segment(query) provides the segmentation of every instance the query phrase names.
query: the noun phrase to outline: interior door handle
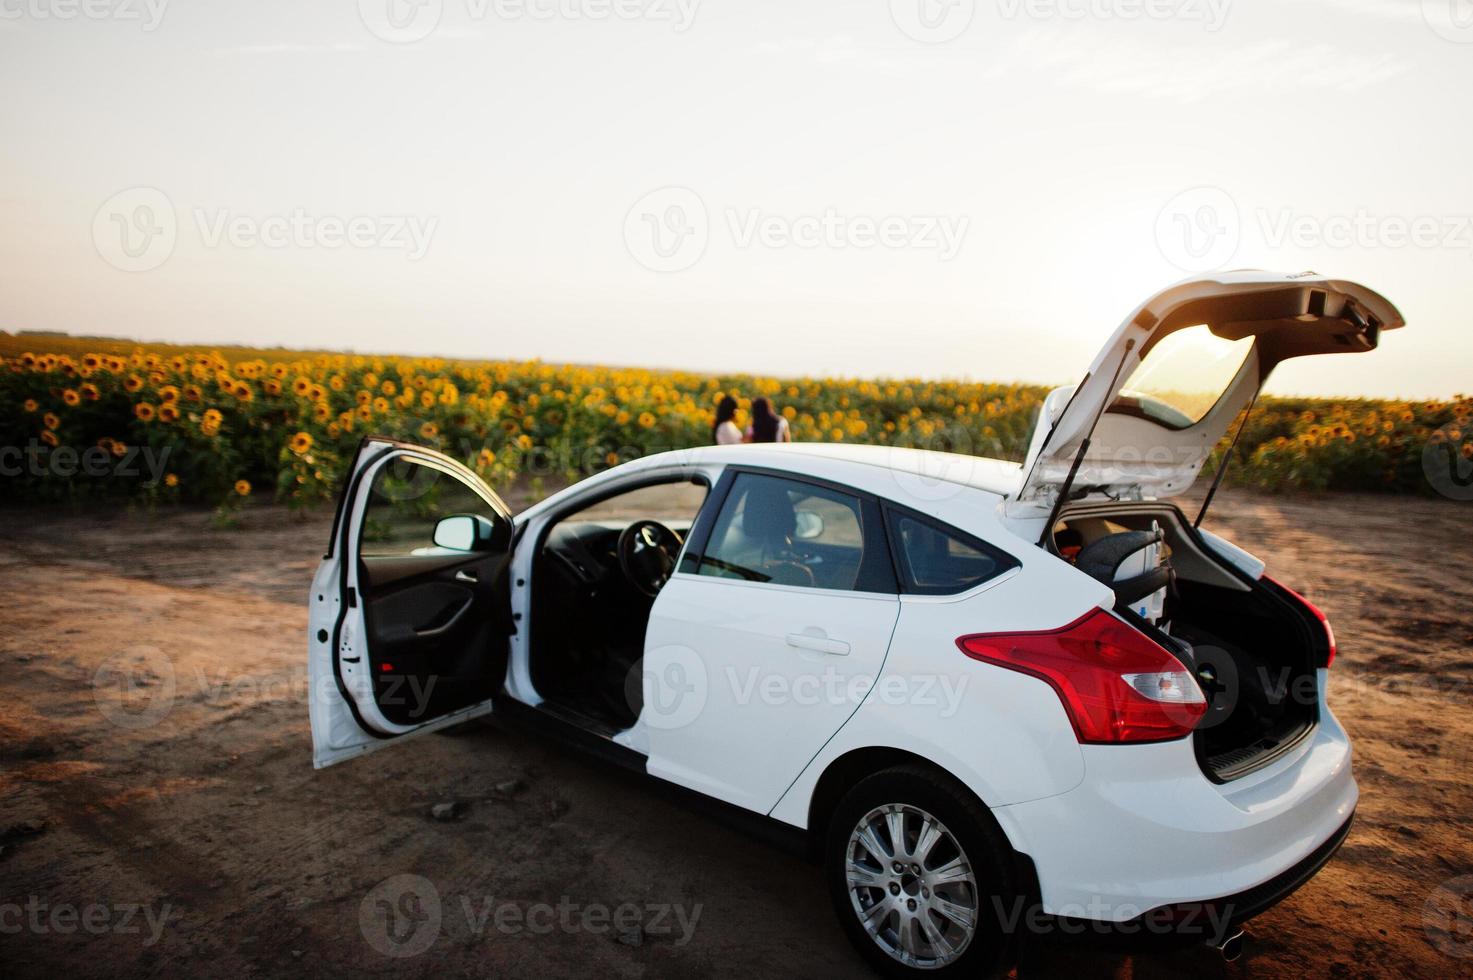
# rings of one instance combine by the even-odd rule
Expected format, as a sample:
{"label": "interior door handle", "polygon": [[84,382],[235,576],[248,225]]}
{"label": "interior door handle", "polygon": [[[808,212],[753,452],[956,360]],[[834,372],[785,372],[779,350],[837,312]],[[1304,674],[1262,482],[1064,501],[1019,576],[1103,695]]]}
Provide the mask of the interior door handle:
{"label": "interior door handle", "polygon": [[849,643],[820,636],[811,635],[806,633],[790,633],[785,636],[788,645],[796,648],[812,650],[832,655],[847,655],[851,648]]}
{"label": "interior door handle", "polygon": [[463,569],[456,573],[454,577],[456,581],[464,583],[469,583],[473,584],[478,582],[478,577],[477,573],[471,570]]}

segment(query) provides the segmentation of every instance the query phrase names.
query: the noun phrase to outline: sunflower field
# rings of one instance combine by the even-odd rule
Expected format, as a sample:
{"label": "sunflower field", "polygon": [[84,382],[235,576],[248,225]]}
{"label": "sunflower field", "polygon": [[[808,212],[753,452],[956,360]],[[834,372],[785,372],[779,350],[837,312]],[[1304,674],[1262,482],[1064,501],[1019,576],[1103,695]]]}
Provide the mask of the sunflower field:
{"label": "sunflower field", "polygon": [[[1046,388],[1028,385],[916,380],[796,379],[589,366],[243,349],[202,350],[61,335],[0,335],[0,480],[6,501],[56,501],[108,496],[229,505],[253,494],[267,494],[298,507],[332,500],[358,441],[366,434],[383,434],[434,447],[466,463],[496,488],[521,478],[573,479],[642,455],[708,443],[715,404],[728,392],[738,398],[744,417],[751,398],[767,395],[789,420],[795,440],[899,444],[1020,460]],[[1420,464],[1425,445],[1442,440],[1469,456],[1473,400],[1409,402],[1264,398],[1245,427],[1232,481],[1274,489],[1428,491]]]}

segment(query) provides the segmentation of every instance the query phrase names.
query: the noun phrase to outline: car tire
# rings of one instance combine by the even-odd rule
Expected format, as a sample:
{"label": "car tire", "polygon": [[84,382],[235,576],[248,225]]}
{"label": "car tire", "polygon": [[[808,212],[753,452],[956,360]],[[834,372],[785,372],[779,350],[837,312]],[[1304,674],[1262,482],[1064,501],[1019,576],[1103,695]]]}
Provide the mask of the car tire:
{"label": "car tire", "polygon": [[[845,932],[869,963],[882,975],[894,977],[989,976],[1009,968],[1016,956],[1016,937],[1005,928],[1020,894],[1012,850],[989,812],[955,780],[920,764],[885,769],[861,780],[837,803],[823,841],[824,869],[835,911]],[[898,848],[891,838],[897,816],[902,841]],[[882,862],[871,851],[885,851]],[[970,930],[965,921],[972,912]]]}

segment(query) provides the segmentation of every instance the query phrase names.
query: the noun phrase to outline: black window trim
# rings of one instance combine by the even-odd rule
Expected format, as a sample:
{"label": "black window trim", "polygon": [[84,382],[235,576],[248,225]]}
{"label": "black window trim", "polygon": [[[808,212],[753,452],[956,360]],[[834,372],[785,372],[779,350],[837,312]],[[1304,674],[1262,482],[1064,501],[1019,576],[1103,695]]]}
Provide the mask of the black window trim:
{"label": "black window trim", "polygon": [[[900,584],[901,594],[934,597],[959,596],[994,580],[1023,564],[1015,556],[953,525],[909,507],[886,500],[882,502],[885,513],[885,523],[896,579]],[[913,520],[994,558],[998,566],[992,574],[961,588],[929,587],[911,583],[907,570],[908,566],[902,553],[903,546],[897,525],[900,518]]]}
{"label": "black window trim", "polygon": [[[773,478],[812,486],[859,500],[863,545],[860,567],[854,587],[847,589],[812,587],[824,592],[843,594],[897,596],[902,593],[884,511],[887,502],[874,494],[849,485],[806,474],[770,467],[738,464],[726,466],[708,499],[710,521],[704,521],[707,509],[703,507],[702,518],[692,530],[678,573],[699,574],[711,533],[737,478],[743,474]],[[780,586],[784,588],[811,588],[806,586]],[[731,582],[742,580],[716,579]]]}

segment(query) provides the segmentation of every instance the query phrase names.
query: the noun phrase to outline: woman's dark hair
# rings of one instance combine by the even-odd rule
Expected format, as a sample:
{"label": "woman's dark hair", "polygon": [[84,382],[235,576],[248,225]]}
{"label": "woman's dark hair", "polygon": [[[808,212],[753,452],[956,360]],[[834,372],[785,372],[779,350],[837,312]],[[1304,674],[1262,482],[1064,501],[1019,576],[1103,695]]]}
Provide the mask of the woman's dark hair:
{"label": "woman's dark hair", "polygon": [[712,428],[712,437],[714,441],[717,429],[725,422],[733,422],[738,405],[734,397],[727,395],[722,398],[717,407],[715,419]]}
{"label": "woman's dark hair", "polygon": [[759,397],[753,401],[751,406],[753,442],[776,442],[779,424],[778,416],[774,413],[770,400],[765,397]]}

